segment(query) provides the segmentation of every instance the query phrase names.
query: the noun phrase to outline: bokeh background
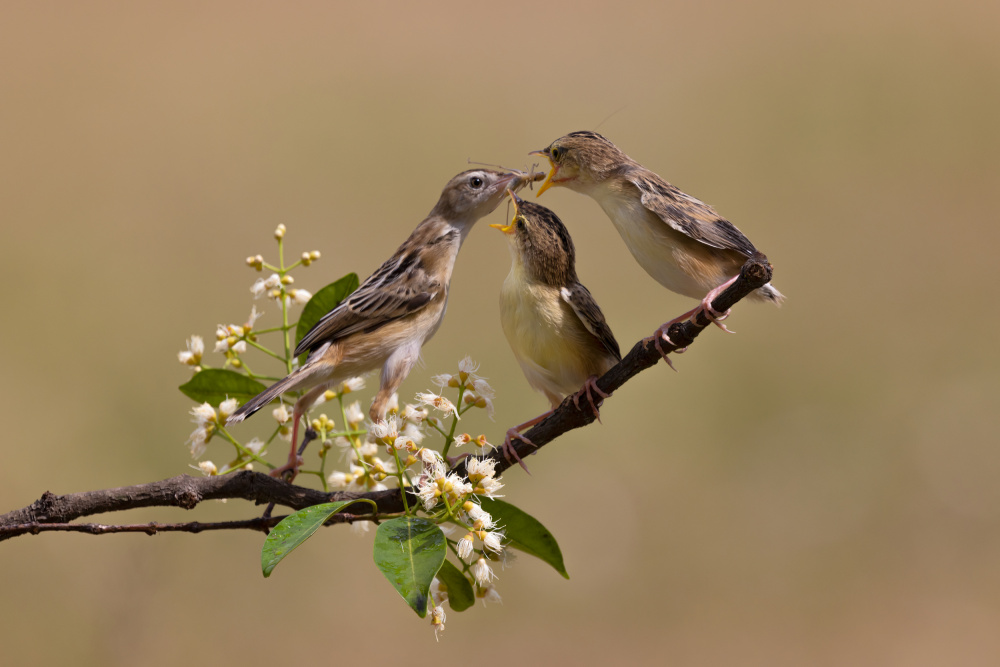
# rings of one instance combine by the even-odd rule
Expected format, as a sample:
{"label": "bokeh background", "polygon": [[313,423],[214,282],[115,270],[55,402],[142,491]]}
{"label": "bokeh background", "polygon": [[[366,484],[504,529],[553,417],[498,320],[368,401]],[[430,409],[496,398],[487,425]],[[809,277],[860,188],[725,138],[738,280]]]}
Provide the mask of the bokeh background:
{"label": "bokeh background", "polygon": [[[540,518],[561,540],[571,581],[526,556],[499,574],[503,604],[451,615],[441,642],[400,600],[371,563],[371,536],[327,529],[265,581],[259,571],[260,534],[26,536],[1,544],[0,640],[5,665],[122,665],[441,662],[726,665],[991,665],[1000,662],[1000,454],[998,443],[997,193],[1000,189],[1000,6],[982,2],[631,2],[557,3],[4,3],[0,9],[0,174],[4,299],[0,512],[22,507],[39,496],[149,482],[189,471],[187,399],[175,389],[190,375],[174,358],[192,332],[211,340],[216,323],[243,322],[252,304],[246,255],[274,257],[273,228],[285,222],[290,253],[320,248],[323,260],[299,274],[298,286],[315,289],[349,271],[372,272],[431,208],[445,182],[473,160],[525,167],[529,152],[572,130],[597,128],[635,158],[728,216],[771,258],[787,307],[741,304],[728,322],[738,335],[709,330],[671,371],[662,364],[625,385],[604,407],[602,424],[574,432],[506,476],[508,498]],[[504,241],[486,224],[504,219],[500,210],[473,231],[459,258],[447,320],[403,389],[409,395],[471,353],[499,392],[496,422],[471,417],[463,427],[498,440],[504,428],[540,412],[546,401],[526,387],[499,328],[496,296],[510,263]],[[558,188],[541,199],[565,219],[578,245],[579,269],[625,348],[692,303],[662,289],[642,272],[593,201]],[[107,522],[246,518],[259,509],[232,502],[102,517]],[[230,453],[214,441],[208,457]]]}

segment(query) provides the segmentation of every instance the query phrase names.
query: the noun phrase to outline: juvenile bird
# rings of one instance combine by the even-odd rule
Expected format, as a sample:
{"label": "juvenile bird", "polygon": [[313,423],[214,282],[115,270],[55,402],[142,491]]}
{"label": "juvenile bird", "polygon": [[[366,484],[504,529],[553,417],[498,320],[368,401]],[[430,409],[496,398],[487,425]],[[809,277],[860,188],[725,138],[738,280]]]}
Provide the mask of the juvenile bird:
{"label": "juvenile bird", "polygon": [[462,244],[475,222],[495,209],[503,199],[507,190],[515,190],[534,180],[540,180],[542,174],[475,169],[458,174],[447,184],[434,208],[390,258],[359,286],[356,291],[322,318],[298,343],[293,354],[311,353],[302,366],[243,405],[227,420],[229,424],[242,421],[284,392],[307,390],[295,403],[291,451],[286,465],[273,471],[271,476],[281,476],[288,471],[293,479],[301,463],[295,449],[299,422],[310,407],[331,385],[381,367],[380,387],[371,407],[370,416],[373,421],[384,418],[388,401],[404,380],[419,357],[421,347],[436,332],[445,314],[452,271]]}
{"label": "juvenile bird", "polygon": [[503,448],[508,461],[513,456],[521,461],[511,445],[511,438],[517,437],[529,443],[519,432],[543,420],[571,393],[577,409],[581,397],[585,396],[595,414],[598,414],[593,393],[605,399],[608,395],[599,389],[594,381],[621,360],[620,349],[600,309],[587,288],[579,282],[575,268],[575,249],[567,230],[558,217],[546,207],[523,201],[513,192],[509,192],[515,208],[511,223],[489,225],[506,233],[512,258],[511,269],[503,284],[500,295],[500,314],[503,331],[529,384],[549,399],[551,410],[508,431]]}
{"label": "juvenile bird", "polygon": [[[708,205],[678,189],[625,154],[606,138],[594,132],[577,131],[555,140],[546,148],[532,153],[548,158],[551,170],[538,192],[539,196],[551,187],[562,186],[591,197],[601,206],[642,268],[663,286],[682,295],[702,299],[699,307],[659,327],[656,333],[656,346],[661,351],[659,337],[669,341],[666,331],[672,323],[684,320],[702,310],[708,318],[725,330],[721,322],[728,314],[715,311],[711,305],[716,296],[735,281],[746,259],[757,253],[756,248],[737,228]],[[785,297],[769,283],[750,294],[750,299],[780,304]]]}

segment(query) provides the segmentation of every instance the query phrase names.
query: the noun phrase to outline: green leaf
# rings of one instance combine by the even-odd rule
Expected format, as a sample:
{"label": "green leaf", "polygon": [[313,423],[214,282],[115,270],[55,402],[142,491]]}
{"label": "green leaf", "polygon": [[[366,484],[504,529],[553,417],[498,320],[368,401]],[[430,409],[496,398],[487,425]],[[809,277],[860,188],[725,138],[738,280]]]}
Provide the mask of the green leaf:
{"label": "green leaf", "polygon": [[243,402],[265,390],[266,386],[240,373],[226,369],[206,369],[195,374],[190,381],[180,386],[180,391],[192,399],[199,402],[207,402],[216,406],[227,398],[238,398]]}
{"label": "green leaf", "polygon": [[569,576],[565,568],[561,551],[555,538],[539,521],[510,503],[494,499],[480,498],[482,509],[490,513],[495,523],[503,528],[507,545],[541,559],[553,567],[568,580]]}
{"label": "green leaf", "polygon": [[437,578],[447,587],[449,605],[453,611],[460,612],[472,606],[475,601],[475,595],[471,583],[461,571],[449,561],[445,560],[437,574]]}
{"label": "green leaf", "polygon": [[307,539],[334,514],[359,500],[352,500],[321,504],[306,508],[288,516],[275,526],[266,538],[262,551],[262,568],[264,577],[268,577],[279,562]]}
{"label": "green leaf", "polygon": [[357,274],[349,273],[338,280],[324,287],[314,294],[304,307],[296,328],[296,345],[310,331],[323,316],[332,310],[354,291],[359,287],[359,280]]}
{"label": "green leaf", "polygon": [[446,545],[445,536],[437,525],[425,519],[404,516],[386,521],[379,525],[374,542],[374,559],[377,566],[414,611],[422,618],[426,616],[429,589],[433,579],[440,569],[446,557]]}

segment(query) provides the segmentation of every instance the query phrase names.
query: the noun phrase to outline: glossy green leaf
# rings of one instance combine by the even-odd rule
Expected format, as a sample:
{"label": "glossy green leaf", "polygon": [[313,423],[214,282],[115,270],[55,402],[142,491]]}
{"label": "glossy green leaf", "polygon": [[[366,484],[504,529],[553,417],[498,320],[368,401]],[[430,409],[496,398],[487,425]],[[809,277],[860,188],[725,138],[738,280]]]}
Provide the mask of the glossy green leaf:
{"label": "glossy green leaf", "polygon": [[198,402],[207,402],[212,405],[217,405],[228,398],[237,398],[243,402],[265,390],[266,386],[240,373],[226,369],[207,369],[199,372],[192,377],[190,381],[178,387],[185,395]]}
{"label": "glossy green leaf", "polygon": [[425,519],[404,516],[386,521],[379,525],[374,542],[374,559],[377,566],[414,611],[422,618],[426,616],[429,589],[433,579],[441,568],[446,555],[446,545],[445,536],[437,525]]}
{"label": "glossy green leaf", "polygon": [[333,515],[347,506],[360,501],[354,500],[326,503],[309,507],[290,515],[277,524],[267,536],[262,551],[262,568],[264,577],[268,577],[279,562],[310,537]]}
{"label": "glossy green leaf", "polygon": [[561,551],[555,538],[544,526],[533,517],[511,504],[500,500],[485,498],[481,498],[481,507],[490,513],[495,523],[503,528],[506,545],[539,558],[553,567],[568,580],[569,576],[565,568]]}
{"label": "glossy green leaf", "polygon": [[449,605],[452,610],[459,612],[469,608],[475,603],[475,594],[471,583],[461,571],[446,558],[436,576],[447,589]]}
{"label": "glossy green leaf", "polygon": [[332,310],[354,291],[359,287],[359,277],[354,273],[349,273],[338,280],[324,287],[314,294],[304,307],[296,328],[296,344],[300,341],[316,324],[323,316]]}

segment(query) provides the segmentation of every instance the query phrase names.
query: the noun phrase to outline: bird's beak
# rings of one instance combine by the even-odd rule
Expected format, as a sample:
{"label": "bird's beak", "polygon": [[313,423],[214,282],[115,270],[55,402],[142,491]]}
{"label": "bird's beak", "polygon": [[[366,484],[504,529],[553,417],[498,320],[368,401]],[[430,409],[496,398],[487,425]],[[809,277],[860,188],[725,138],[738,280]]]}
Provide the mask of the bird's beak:
{"label": "bird's beak", "polygon": [[557,168],[549,156],[549,149],[544,149],[530,152],[529,155],[539,155],[548,159],[550,166],[550,170],[546,179],[537,192],[536,197],[540,196],[548,189],[553,186],[553,176],[557,173]]}
{"label": "bird's beak", "polygon": [[506,193],[510,196],[514,206],[514,213],[510,223],[506,225],[499,223],[490,224],[489,226],[497,229],[506,234],[512,234],[514,229],[514,222],[518,215],[518,206],[521,199],[509,188]]}

